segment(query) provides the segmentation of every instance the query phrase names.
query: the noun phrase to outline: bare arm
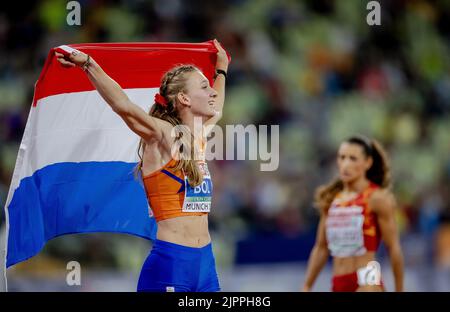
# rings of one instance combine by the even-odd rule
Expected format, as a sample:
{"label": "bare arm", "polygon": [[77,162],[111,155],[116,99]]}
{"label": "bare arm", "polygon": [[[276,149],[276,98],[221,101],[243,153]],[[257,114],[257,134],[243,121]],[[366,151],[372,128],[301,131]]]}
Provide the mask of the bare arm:
{"label": "bare arm", "polygon": [[[222,115],[225,97],[225,78],[223,74],[219,74],[216,78],[212,87],[216,90],[218,94],[216,98],[215,105],[217,112],[216,116],[211,118],[205,122],[205,126],[210,126],[207,128],[211,128],[221,119]],[[219,69],[227,72],[228,68],[228,57],[225,51],[222,47],[217,40],[214,40],[214,44],[218,50],[217,54],[216,69],[217,70]]]}
{"label": "bare arm", "polygon": [[[102,97],[119,116],[123,119],[130,129],[146,141],[161,140],[167,141],[167,146],[169,149],[169,140],[164,138],[170,138],[170,124],[165,121],[149,116],[143,109],[131,102],[118,83],[108,76],[98,64],[91,57],[90,64],[87,69],[87,74],[89,79]],[[80,66],[87,60],[87,55],[79,50],[77,55],[72,54],[66,58],[61,54],[55,51],[55,54],[61,64],[66,67]]]}
{"label": "bare arm", "polygon": [[370,205],[373,211],[377,216],[382,238],[388,251],[395,281],[395,291],[403,291],[403,285],[404,265],[403,256],[400,244],[399,237],[395,220],[395,210],[396,204],[394,196],[388,190],[381,190],[373,194],[370,201]]}
{"label": "bare arm", "polygon": [[303,287],[303,291],[310,291],[317,277],[323,268],[326,264],[329,256],[328,246],[327,246],[325,230],[325,218],[326,218],[323,214],[320,219],[316,237],[316,241],[309,258],[307,268],[306,276],[305,281]]}

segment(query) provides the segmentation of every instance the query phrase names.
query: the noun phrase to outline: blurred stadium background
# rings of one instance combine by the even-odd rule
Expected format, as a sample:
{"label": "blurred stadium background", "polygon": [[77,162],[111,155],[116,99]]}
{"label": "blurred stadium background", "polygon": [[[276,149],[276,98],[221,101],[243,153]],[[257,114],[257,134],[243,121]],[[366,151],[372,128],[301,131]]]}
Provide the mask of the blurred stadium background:
{"label": "blurred stadium background", "polygon": [[[353,133],[362,133],[376,138],[385,145],[390,156],[394,182],[393,188],[399,203],[397,216],[406,265],[405,288],[409,291],[450,291],[450,0],[414,0],[381,1],[381,26],[367,26],[367,1],[295,0],[246,0],[184,1],[180,0],[80,1],[82,11],[81,26],[67,26],[67,1],[45,0],[11,8],[2,3],[0,17],[0,201],[4,207],[20,142],[32,99],[33,89],[50,47],[68,43],[150,41],[200,42],[217,37],[233,56],[227,84],[225,114],[221,124],[280,125],[280,166],[276,172],[260,172],[258,161],[213,161],[211,165],[215,186],[214,207],[210,217],[210,227],[223,291],[297,291],[303,281],[307,257],[314,242],[318,214],[312,206],[313,190],[336,174],[334,159],[337,146],[341,140]],[[149,242],[136,237],[116,234],[78,234],[54,239],[35,257],[8,270],[9,289],[15,291],[134,291],[140,268],[151,246]],[[82,285],[74,288],[66,285],[66,264],[73,259],[81,263]],[[393,282],[386,252],[381,248],[379,256],[388,290],[393,290]],[[331,267],[326,267],[313,290],[329,291]],[[2,228],[5,219],[2,211]]]}

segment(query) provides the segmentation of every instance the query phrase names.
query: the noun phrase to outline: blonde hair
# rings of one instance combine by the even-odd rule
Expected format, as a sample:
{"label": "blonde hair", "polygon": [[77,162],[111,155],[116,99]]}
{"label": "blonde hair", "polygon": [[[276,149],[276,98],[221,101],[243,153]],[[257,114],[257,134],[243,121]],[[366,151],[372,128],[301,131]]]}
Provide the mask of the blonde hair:
{"label": "blonde hair", "polygon": [[[177,152],[185,156],[179,157],[172,169],[176,171],[183,170],[188,179],[189,184],[193,187],[200,185],[203,181],[203,177],[197,164],[194,155],[195,151],[195,146],[191,132],[185,127],[181,127],[182,123],[175,105],[177,100],[177,96],[179,92],[186,92],[186,85],[188,78],[188,74],[196,71],[200,71],[195,65],[179,65],[166,72],[162,79],[159,91],[160,95],[166,100],[167,105],[165,106],[155,103],[149,113],[149,115],[166,121],[174,126],[178,126],[177,130],[181,130],[177,135],[174,142],[179,144],[179,151]],[[135,175],[142,170],[143,158],[143,153],[146,143],[141,138],[138,149],[138,155],[140,160],[135,169]],[[193,145],[194,148],[188,148]]]}

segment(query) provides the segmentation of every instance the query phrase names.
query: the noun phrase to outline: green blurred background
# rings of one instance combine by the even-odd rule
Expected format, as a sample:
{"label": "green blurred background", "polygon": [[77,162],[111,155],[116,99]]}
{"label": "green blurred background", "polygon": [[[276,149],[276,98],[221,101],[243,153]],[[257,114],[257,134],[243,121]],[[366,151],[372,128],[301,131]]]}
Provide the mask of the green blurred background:
{"label": "green blurred background", "polygon": [[[297,291],[303,281],[306,261],[313,244],[318,215],[312,205],[313,189],[336,175],[335,155],[338,144],[350,134],[360,133],[377,139],[385,146],[390,157],[394,181],[393,188],[399,204],[397,216],[406,263],[406,291],[450,291],[450,0],[423,1],[419,0],[378,1],[381,5],[381,26],[369,26],[366,21],[368,1],[354,0],[343,1],[325,0],[247,0],[183,1],[179,0],[81,1],[81,26],[69,26],[66,21],[68,0],[45,0],[14,7],[0,3],[0,200],[4,205],[32,98],[33,88],[50,48],[63,44],[89,42],[173,41],[178,42],[200,42],[217,38],[232,55],[222,124],[280,125],[280,166],[276,172],[261,172],[257,161],[215,161],[210,164],[215,186],[214,207],[210,217],[210,226],[223,291]],[[8,270],[9,290],[111,291],[135,291],[139,270],[152,244],[139,238],[116,234],[81,234],[61,237],[50,241],[39,255]],[[73,259],[82,265],[82,286],[70,287],[65,284],[66,264]],[[386,252],[382,247],[379,254],[388,290],[394,289]],[[331,269],[328,265],[317,282],[316,290],[328,291],[330,287]],[[0,222],[4,227],[4,211]]]}

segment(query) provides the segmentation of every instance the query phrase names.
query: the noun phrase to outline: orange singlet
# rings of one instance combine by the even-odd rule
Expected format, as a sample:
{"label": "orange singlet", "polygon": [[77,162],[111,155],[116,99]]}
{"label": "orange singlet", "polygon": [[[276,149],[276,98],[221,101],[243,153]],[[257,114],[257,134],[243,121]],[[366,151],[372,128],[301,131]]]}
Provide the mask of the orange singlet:
{"label": "orange singlet", "polygon": [[204,155],[206,140],[198,143],[200,150],[200,159],[197,163],[204,180],[199,186],[193,187],[190,186],[187,178],[182,170],[175,171],[173,168],[176,164],[176,160],[172,159],[167,164],[157,171],[143,177],[144,186],[147,194],[148,200],[156,221],[183,216],[199,216],[204,215],[210,212],[213,186],[211,178]]}

